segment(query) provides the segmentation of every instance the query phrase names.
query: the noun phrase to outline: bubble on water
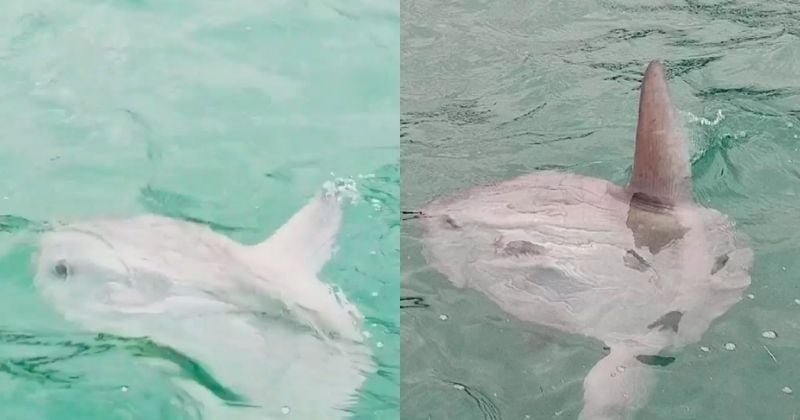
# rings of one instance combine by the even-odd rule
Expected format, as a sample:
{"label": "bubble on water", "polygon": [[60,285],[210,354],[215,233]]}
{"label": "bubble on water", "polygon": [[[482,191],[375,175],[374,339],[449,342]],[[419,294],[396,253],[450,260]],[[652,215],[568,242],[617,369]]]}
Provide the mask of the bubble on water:
{"label": "bubble on water", "polygon": [[623,373],[625,370],[626,369],[625,366],[619,365],[621,366],[617,366],[616,370],[621,373]]}
{"label": "bubble on water", "polygon": [[724,346],[725,349],[731,351],[735,350],[736,346],[734,343],[729,343],[731,342],[727,343]]}
{"label": "bubble on water", "polygon": [[790,387],[786,386],[782,388],[782,392],[786,394],[792,394],[793,392],[793,391]]}
{"label": "bubble on water", "polygon": [[794,302],[799,305],[800,305],[800,299],[794,299]]}
{"label": "bubble on water", "polygon": [[368,338],[372,335],[371,334],[370,332],[365,330],[365,331],[362,332],[363,336],[367,338]]}
{"label": "bubble on water", "polygon": [[448,316],[446,314],[442,314],[439,316],[440,320],[444,321],[448,320]]}
{"label": "bubble on water", "polygon": [[[326,195],[331,196],[336,196],[339,200],[346,199],[353,203],[357,203],[359,201],[360,197],[356,183],[352,178],[335,178],[334,180],[325,182],[323,185],[323,189]],[[332,172],[331,176],[336,176]]]}
{"label": "bubble on water", "polygon": [[128,386],[123,386],[125,385],[121,386],[120,390],[123,392],[128,392],[129,388]]}
{"label": "bubble on water", "polygon": [[381,348],[385,347],[383,346],[385,345],[381,342],[377,342],[376,345],[376,347]]}
{"label": "bubble on water", "polygon": [[704,352],[708,352],[710,351],[709,347],[703,346],[702,347],[701,345],[700,350]]}
{"label": "bubble on water", "polygon": [[701,125],[708,126],[714,126],[720,123],[720,122],[725,119],[721,109],[717,111],[714,121],[710,120],[704,117],[698,117],[690,112],[685,113],[688,118],[691,122],[697,122]]}
{"label": "bubble on water", "polygon": [[777,338],[777,336],[778,336],[776,332],[771,330],[766,331],[762,332],[761,336],[764,338],[771,339]]}
{"label": "bubble on water", "polygon": [[746,298],[753,299],[755,298],[754,294],[747,294],[746,296],[748,297]]}
{"label": "bubble on water", "polygon": [[462,390],[461,391],[465,390],[465,387],[463,385],[459,384],[453,384],[453,387],[458,390]]}
{"label": "bubble on water", "polygon": [[380,294],[376,291],[375,291],[371,293],[372,298],[373,297],[376,297]]}
{"label": "bubble on water", "polygon": [[291,412],[291,408],[288,406],[285,406],[281,407],[281,413],[285,415],[287,415]]}

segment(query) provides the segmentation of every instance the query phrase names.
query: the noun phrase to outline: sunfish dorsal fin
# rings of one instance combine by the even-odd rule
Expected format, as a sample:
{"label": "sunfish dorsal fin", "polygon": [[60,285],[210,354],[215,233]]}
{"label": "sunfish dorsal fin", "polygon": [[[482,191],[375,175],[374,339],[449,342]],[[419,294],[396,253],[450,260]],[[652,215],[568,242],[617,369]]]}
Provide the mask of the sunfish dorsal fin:
{"label": "sunfish dorsal fin", "polygon": [[648,199],[664,205],[672,205],[677,202],[691,199],[691,172],[686,141],[678,122],[675,110],[671,102],[665,77],[663,63],[659,60],[654,60],[649,65],[645,73],[641,87],[638,120],[636,135],[633,171],[629,186],[632,192],[642,194]]}
{"label": "sunfish dorsal fin", "polygon": [[294,264],[299,264],[308,269],[310,273],[317,274],[331,258],[337,234],[341,225],[342,212],[338,194],[333,193],[322,193],[317,195],[266,240],[255,246],[256,254],[263,255],[269,259],[289,258]]}
{"label": "sunfish dorsal fin", "polygon": [[343,294],[317,279],[318,274],[333,255],[336,239],[342,220],[341,196],[338,191],[319,193],[267,239],[261,243],[254,246],[250,257],[257,261],[271,261],[272,268],[279,267],[284,275],[288,272],[289,276],[276,281],[276,278],[267,279],[278,284],[280,298],[286,303],[291,313],[298,319],[315,330],[322,339],[328,341],[330,332],[356,342],[364,340],[358,325],[362,317],[357,307],[349,302]]}

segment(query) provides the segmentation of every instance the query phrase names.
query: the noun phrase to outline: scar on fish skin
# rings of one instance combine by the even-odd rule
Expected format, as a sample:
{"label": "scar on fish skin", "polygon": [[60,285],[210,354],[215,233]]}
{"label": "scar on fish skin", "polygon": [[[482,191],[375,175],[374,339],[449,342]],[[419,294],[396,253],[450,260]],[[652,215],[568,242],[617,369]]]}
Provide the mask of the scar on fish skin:
{"label": "scar on fish skin", "polygon": [[679,323],[683,315],[683,313],[679,311],[671,311],[661,316],[658,320],[647,326],[648,329],[652,329],[656,327],[660,327],[659,330],[662,331],[668,329],[670,329],[675,332],[678,332]]}
{"label": "scar on fish skin", "polygon": [[725,266],[729,260],[729,255],[728,257],[727,253],[716,258],[715,262],[713,268],[712,266],[711,275],[712,275],[716,273],[721,269],[725,267]]}

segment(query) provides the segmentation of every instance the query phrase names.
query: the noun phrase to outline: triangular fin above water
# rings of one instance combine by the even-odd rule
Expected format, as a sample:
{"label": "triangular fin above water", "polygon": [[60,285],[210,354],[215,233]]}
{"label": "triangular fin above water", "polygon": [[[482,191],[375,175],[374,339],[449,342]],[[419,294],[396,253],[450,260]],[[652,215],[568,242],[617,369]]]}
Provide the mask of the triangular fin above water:
{"label": "triangular fin above water", "polygon": [[264,259],[271,259],[288,258],[308,268],[310,273],[317,274],[331,258],[342,217],[341,205],[337,193],[323,193],[316,196],[294,215],[272,235],[261,243],[255,246],[257,255],[264,255]]}
{"label": "triangular fin above water", "polygon": [[668,206],[677,202],[691,199],[691,171],[686,140],[678,121],[675,109],[672,105],[666,81],[663,63],[659,60],[654,60],[648,66],[641,86],[638,121],[636,135],[633,171],[629,185],[632,192],[642,194],[645,199]]}

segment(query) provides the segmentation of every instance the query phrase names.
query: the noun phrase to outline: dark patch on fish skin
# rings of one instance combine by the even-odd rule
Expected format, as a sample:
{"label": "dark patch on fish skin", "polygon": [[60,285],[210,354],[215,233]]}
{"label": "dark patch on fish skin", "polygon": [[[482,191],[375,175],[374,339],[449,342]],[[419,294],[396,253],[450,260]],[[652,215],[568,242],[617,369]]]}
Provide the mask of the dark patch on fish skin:
{"label": "dark patch on fish skin", "polygon": [[651,355],[637,355],[635,358],[640,362],[646,365],[653,366],[658,366],[663,367],[673,363],[677,358],[669,356]]}
{"label": "dark patch on fish skin", "polygon": [[631,249],[627,251],[627,255],[628,254],[632,256],[643,265],[649,265],[645,259],[634,250]]}
{"label": "dark patch on fish skin", "polygon": [[711,275],[712,275],[716,273],[720,270],[725,267],[725,266],[729,260],[729,258],[728,254],[724,254],[716,258],[716,259],[711,271]]}
{"label": "dark patch on fish skin", "polygon": [[431,306],[425,302],[424,297],[400,297],[400,309],[417,308],[427,308]]}
{"label": "dark patch on fish skin", "polygon": [[678,332],[679,327],[679,323],[683,315],[683,313],[679,311],[671,311],[661,316],[658,320],[647,326],[648,329],[652,329],[656,327],[661,327],[658,329],[662,331],[670,328],[673,332]]}
{"label": "dark patch on fish skin", "polygon": [[655,196],[649,195],[641,192],[637,192],[632,194],[630,205],[647,211],[663,213],[671,210],[674,208],[672,204],[667,201]]}
{"label": "dark patch on fish skin", "polygon": [[636,247],[647,247],[654,256],[668,245],[682,238],[689,230],[681,225],[671,212],[672,206],[664,201],[641,193],[634,193],[631,199],[626,224],[633,234]]}
{"label": "dark patch on fish skin", "polygon": [[457,224],[453,218],[446,214],[443,218],[444,222],[450,227],[454,229],[459,229],[462,227],[461,226]]}
{"label": "dark patch on fish skin", "polygon": [[650,265],[639,253],[632,249],[628,249],[626,254],[623,258],[625,265],[638,271],[643,272],[652,267]]}
{"label": "dark patch on fish skin", "polygon": [[483,416],[484,420],[501,420],[501,414],[499,409],[493,401],[487,396],[481,392],[462,383],[446,381],[457,389],[464,391],[470,398],[474,400]]}
{"label": "dark patch on fish skin", "polygon": [[507,254],[516,256],[525,255],[542,255],[547,250],[542,246],[538,245],[528,241],[520,240],[511,241],[504,246],[503,252]]}

